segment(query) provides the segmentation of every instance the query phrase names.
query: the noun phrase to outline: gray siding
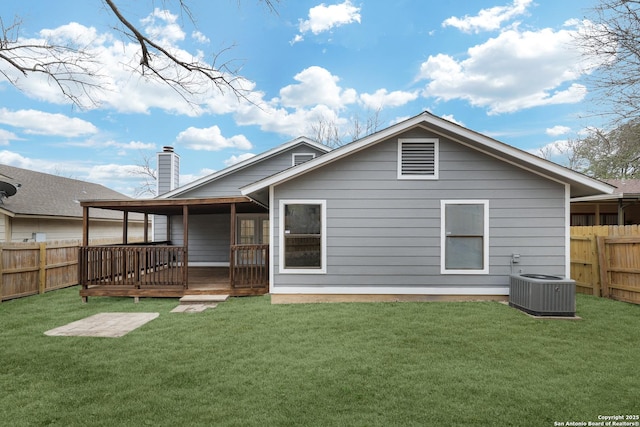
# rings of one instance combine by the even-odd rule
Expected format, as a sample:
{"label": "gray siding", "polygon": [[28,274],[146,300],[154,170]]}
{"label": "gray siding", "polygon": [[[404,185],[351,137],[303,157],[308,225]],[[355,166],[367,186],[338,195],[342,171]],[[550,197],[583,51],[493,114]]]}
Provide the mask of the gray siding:
{"label": "gray siding", "polygon": [[[274,190],[274,202],[271,207],[274,213],[274,236],[279,236],[279,200],[284,199],[326,199],[327,219],[327,274],[279,274],[279,240],[274,238],[274,284],[278,287],[312,285],[362,287],[389,286],[430,287],[453,286],[507,286],[511,269],[511,255],[516,252],[522,256],[517,270],[564,275],[565,260],[565,186],[533,174],[439,136],[440,171],[439,180],[397,180],[397,138],[387,140],[295,179],[276,186]],[[471,199],[489,200],[489,275],[441,275],[440,270],[440,201],[444,200]],[[438,137],[425,131],[414,130],[398,137]]]}
{"label": "gray siding", "polygon": [[292,167],[292,153],[315,153],[318,157],[324,153],[306,144],[301,144],[284,151],[274,156],[253,164],[212,181],[191,190],[180,195],[180,197],[212,197],[233,196],[241,194],[239,188]]}
{"label": "gray siding", "polygon": [[[199,262],[229,262],[230,242],[230,218],[229,214],[214,214],[210,215],[189,215],[189,250],[188,255],[190,263]],[[181,216],[172,217],[172,243],[178,245],[182,245],[184,240],[184,232]]]}

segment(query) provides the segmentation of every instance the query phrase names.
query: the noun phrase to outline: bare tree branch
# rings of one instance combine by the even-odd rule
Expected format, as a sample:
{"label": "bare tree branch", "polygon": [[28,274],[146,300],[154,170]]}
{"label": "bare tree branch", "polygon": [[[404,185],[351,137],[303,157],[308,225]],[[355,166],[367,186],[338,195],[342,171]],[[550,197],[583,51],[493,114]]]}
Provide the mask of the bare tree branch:
{"label": "bare tree branch", "polygon": [[[98,102],[97,92],[104,90],[102,77],[98,72],[101,64],[88,45],[61,44],[47,39],[41,43],[31,43],[20,38],[20,20],[16,18],[7,27],[0,18],[1,39],[0,44],[0,75],[7,79],[12,85],[18,87],[19,83],[16,73],[25,78],[31,74],[43,74],[75,105],[81,107],[97,106]],[[145,34],[124,15],[113,0],[101,0],[122,27],[114,28],[136,43],[140,48],[140,57],[137,65],[130,68],[146,77],[168,85],[187,102],[192,105],[199,105],[198,95],[206,94],[209,89],[213,87],[224,93],[232,93],[240,99],[253,103],[249,96],[250,90],[239,75],[240,69],[232,67],[232,62],[220,62],[221,55],[227,52],[231,47],[224,49],[213,55],[210,64],[197,57],[185,58],[188,54],[174,46],[163,45],[162,41]],[[178,0],[180,11],[195,25],[194,17],[185,0]],[[275,3],[279,0],[261,0],[271,11],[275,13]]]}

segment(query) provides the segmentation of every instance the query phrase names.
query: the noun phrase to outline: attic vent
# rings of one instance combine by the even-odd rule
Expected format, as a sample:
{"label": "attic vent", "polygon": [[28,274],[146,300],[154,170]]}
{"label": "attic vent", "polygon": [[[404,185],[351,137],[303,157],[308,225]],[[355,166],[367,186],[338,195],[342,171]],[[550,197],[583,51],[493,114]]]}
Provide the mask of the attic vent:
{"label": "attic vent", "polygon": [[315,158],[315,153],[293,153],[292,156],[292,166],[296,166],[300,164],[304,163]]}
{"label": "attic vent", "polygon": [[398,146],[398,179],[438,179],[438,140],[433,138],[423,139],[400,139]]}

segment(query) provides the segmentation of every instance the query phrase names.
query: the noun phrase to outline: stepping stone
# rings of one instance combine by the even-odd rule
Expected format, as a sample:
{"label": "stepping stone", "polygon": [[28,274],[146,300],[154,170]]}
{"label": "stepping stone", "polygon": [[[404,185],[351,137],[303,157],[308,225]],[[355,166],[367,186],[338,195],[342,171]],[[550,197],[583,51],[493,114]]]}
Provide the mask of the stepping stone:
{"label": "stepping stone", "polygon": [[171,312],[174,313],[188,313],[201,312],[209,308],[214,308],[218,305],[215,303],[208,303],[206,304],[181,304],[174,308]]}
{"label": "stepping stone", "polygon": [[160,313],[119,313],[100,313],[45,332],[46,336],[74,336],[97,337],[105,337],[114,338],[123,336],[135,329],[158,317]]}
{"label": "stepping stone", "polygon": [[229,295],[187,295],[180,298],[180,304],[202,304],[224,302],[229,298]]}

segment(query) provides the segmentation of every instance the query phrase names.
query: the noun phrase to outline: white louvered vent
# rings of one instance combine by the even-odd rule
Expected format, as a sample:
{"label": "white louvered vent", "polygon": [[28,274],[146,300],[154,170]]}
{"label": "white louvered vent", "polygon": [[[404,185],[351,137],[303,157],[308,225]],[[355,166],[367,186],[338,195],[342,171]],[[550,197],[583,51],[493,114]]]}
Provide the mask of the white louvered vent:
{"label": "white louvered vent", "polygon": [[292,165],[295,166],[306,162],[315,158],[315,154],[313,153],[294,153],[292,156]]}
{"label": "white louvered vent", "polygon": [[438,147],[437,140],[433,139],[422,139],[418,140],[399,140],[399,178],[408,179],[437,179],[438,169]]}

